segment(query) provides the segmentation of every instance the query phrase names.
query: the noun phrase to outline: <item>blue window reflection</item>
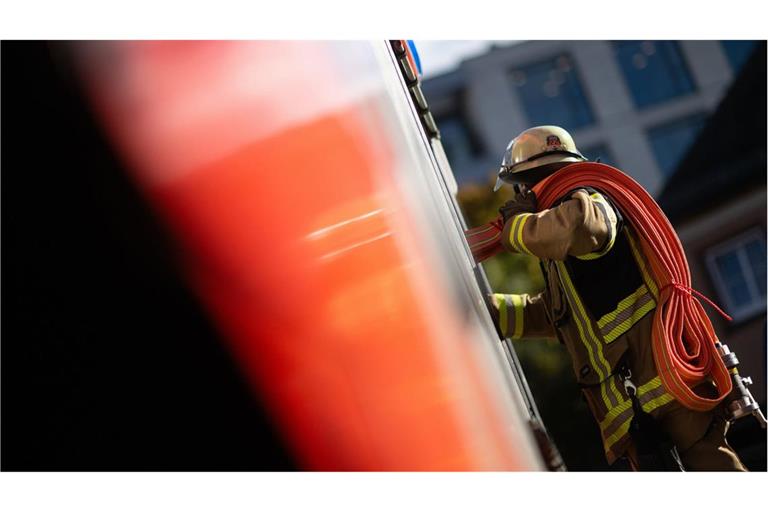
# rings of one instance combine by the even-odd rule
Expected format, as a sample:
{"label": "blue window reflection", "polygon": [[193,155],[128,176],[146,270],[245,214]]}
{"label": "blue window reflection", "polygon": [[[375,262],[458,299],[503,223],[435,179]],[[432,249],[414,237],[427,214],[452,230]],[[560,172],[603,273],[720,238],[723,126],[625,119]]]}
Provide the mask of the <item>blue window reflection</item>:
{"label": "blue window reflection", "polygon": [[592,112],[578,77],[573,60],[567,55],[561,55],[554,58],[512,70],[509,74],[512,84],[520,98],[531,126],[540,125],[557,125],[569,130],[573,130],[591,124],[594,120]]}
{"label": "blue window reflection", "polygon": [[679,162],[695,139],[706,120],[706,115],[698,114],[693,116],[652,128],[648,134],[651,145],[659,166],[664,175],[669,176],[674,172]]}
{"label": "blue window reflection", "polygon": [[614,51],[635,104],[638,109],[657,104],[676,97],[690,93],[696,89],[678,44],[673,41],[619,41],[614,43]]}
{"label": "blue window reflection", "polygon": [[746,62],[754,49],[757,41],[745,40],[729,40],[721,42],[724,51],[734,73],[737,73]]}
{"label": "blue window reflection", "polygon": [[459,170],[471,163],[482,151],[477,138],[473,136],[472,132],[465,119],[462,115],[455,113],[451,113],[437,118],[436,120],[441,136],[441,140],[447,156],[451,165]]}

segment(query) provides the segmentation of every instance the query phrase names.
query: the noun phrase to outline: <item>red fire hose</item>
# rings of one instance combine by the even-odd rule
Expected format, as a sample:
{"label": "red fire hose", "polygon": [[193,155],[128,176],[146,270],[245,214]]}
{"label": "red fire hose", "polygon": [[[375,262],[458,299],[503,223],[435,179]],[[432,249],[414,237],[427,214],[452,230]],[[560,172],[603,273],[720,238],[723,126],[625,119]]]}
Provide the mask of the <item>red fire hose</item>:
{"label": "red fire hose", "polygon": [[[690,270],[681,244],[672,226],[656,202],[637,182],[617,169],[604,164],[585,162],[568,165],[533,187],[540,209],[550,208],[554,202],[570,191],[582,187],[593,187],[611,198],[638,235],[643,252],[648,259],[654,279],[659,287],[659,295],[654,315],[652,343],[655,365],[665,389],[684,406],[692,410],[703,411],[712,409],[730,393],[732,385],[728,370],[714,347],[717,337],[704,309],[695,295],[704,299],[726,318],[731,319],[708,299],[691,287]],[[715,398],[703,397],[694,389],[697,385],[710,379],[716,384],[719,395]],[[492,254],[486,245],[477,257],[480,261]]]}

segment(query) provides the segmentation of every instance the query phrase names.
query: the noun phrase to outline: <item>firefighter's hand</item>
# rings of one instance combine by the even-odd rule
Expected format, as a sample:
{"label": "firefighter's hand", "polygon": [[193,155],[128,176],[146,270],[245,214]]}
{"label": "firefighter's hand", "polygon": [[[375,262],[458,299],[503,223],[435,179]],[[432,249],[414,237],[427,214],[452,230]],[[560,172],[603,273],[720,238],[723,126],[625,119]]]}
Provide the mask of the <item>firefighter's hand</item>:
{"label": "firefighter's hand", "polygon": [[535,213],[537,210],[537,203],[535,193],[529,190],[524,193],[517,193],[514,198],[500,207],[499,211],[502,216],[505,224],[513,216],[523,213]]}

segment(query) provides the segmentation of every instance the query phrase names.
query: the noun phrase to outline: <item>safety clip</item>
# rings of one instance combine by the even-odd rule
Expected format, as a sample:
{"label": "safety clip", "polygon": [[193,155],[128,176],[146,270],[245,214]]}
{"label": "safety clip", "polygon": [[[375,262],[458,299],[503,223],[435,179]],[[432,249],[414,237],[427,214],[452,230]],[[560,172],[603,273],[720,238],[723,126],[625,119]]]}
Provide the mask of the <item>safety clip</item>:
{"label": "safety clip", "polygon": [[628,396],[633,397],[631,396],[636,396],[637,392],[637,388],[635,384],[631,380],[632,373],[630,369],[625,367],[621,373],[622,378],[623,380],[623,384]]}

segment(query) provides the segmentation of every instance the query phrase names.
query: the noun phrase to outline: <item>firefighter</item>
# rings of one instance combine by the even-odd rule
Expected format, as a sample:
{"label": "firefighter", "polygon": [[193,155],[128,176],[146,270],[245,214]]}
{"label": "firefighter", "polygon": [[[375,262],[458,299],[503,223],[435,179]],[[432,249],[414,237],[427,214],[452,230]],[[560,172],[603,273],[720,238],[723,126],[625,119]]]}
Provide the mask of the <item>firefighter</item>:
{"label": "firefighter", "polygon": [[[568,132],[557,126],[541,126],[527,129],[509,143],[504,155],[495,190],[505,183],[514,184],[516,196],[499,209],[504,221],[501,244],[510,252],[532,255],[539,259],[545,282],[545,291],[535,296],[524,294],[494,294],[492,300],[500,330],[509,338],[557,338],[565,345],[571,357],[576,380],[599,427],[608,464],[626,456],[633,469],[653,470],[678,469],[681,461],[685,470],[746,470],[725,439],[728,423],[719,407],[712,411],[698,412],[684,408],[665,390],[655,369],[651,343],[651,330],[658,291],[631,224],[605,195],[595,189],[578,189],[565,194],[552,208],[538,212],[535,195],[529,187],[570,163],[585,161]],[[716,396],[712,384],[704,383],[696,391]]]}

